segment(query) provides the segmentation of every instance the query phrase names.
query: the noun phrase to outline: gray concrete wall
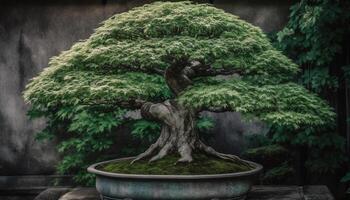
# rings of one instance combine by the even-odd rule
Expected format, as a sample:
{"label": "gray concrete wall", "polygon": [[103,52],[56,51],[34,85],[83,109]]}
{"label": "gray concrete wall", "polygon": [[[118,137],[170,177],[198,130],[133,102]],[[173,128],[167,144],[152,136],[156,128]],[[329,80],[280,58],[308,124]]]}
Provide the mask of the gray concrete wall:
{"label": "gray concrete wall", "polygon": [[[22,92],[28,80],[39,73],[42,69],[46,67],[50,57],[58,55],[60,51],[68,49],[72,44],[81,39],[87,38],[102,21],[114,14],[126,11],[134,7],[151,1],[123,1],[90,1],[82,3],[75,1],[64,1],[60,3],[51,3],[47,0],[40,3],[34,3],[0,4],[0,175],[53,174],[55,164],[59,158],[52,143],[40,144],[34,140],[34,134],[45,125],[43,120],[30,121],[26,116],[27,106],[23,103]],[[283,27],[287,19],[290,1],[253,0],[239,0],[233,1],[215,0],[214,5],[227,11],[233,13],[250,22],[259,26],[267,32],[279,30]],[[214,130],[216,134],[213,146],[224,152],[239,152],[242,148],[242,139],[244,134],[261,131],[261,125],[257,124],[241,123],[239,115],[234,113],[223,113],[221,114],[211,114],[218,123]]]}

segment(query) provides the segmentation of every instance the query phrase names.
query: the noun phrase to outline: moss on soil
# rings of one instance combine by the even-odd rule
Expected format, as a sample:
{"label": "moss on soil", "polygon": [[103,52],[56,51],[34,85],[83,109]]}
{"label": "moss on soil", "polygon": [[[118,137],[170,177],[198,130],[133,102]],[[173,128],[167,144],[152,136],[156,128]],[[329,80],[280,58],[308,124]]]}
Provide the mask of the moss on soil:
{"label": "moss on soil", "polygon": [[100,170],[108,172],[130,174],[136,174],[159,175],[189,175],[212,174],[219,174],[241,172],[250,170],[251,168],[237,163],[216,158],[210,157],[206,155],[202,154],[193,154],[194,161],[190,163],[178,163],[175,165],[176,161],[180,158],[176,155],[169,155],[162,159],[149,164],[147,160],[142,160],[135,163],[131,165],[129,160],[109,163],[99,167]]}

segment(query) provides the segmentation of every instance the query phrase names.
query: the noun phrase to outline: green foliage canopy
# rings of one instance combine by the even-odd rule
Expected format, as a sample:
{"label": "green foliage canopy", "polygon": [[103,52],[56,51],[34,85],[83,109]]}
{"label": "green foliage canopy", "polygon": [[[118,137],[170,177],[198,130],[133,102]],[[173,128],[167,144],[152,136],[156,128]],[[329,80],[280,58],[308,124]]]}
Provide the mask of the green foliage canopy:
{"label": "green foliage canopy", "polygon": [[[37,77],[29,83],[25,92],[25,99],[33,105],[33,110],[40,112],[49,112],[58,108],[83,105],[112,105],[122,108],[125,102],[141,99],[147,101],[163,101],[170,98],[175,98],[188,107],[201,110],[224,109],[257,116],[270,123],[281,126],[285,125],[297,128],[304,126],[322,126],[333,122],[334,114],[324,101],[297,85],[290,82],[298,71],[298,67],[289,59],[271,45],[268,39],[260,29],[238,18],[221,10],[205,4],[195,4],[186,2],[158,2],[137,8],[125,13],[118,14],[105,21],[95,32],[91,37],[76,44],[70,49],[51,59],[49,66]],[[240,72],[240,76],[233,75],[220,79],[206,76],[193,79],[193,84],[177,96],[172,94],[164,78],[160,73],[179,62],[192,63],[197,62],[204,66],[209,66],[213,70],[236,70]]]}
{"label": "green foliage canopy", "polygon": [[350,5],[349,1],[328,0],[302,0],[297,2],[290,8],[291,12],[286,27],[277,34],[278,47],[286,52],[296,63],[302,67],[304,75],[301,78],[304,85],[313,91],[319,93],[323,91],[335,90],[338,86],[338,82],[344,78],[339,75],[329,72],[339,68],[348,68],[345,63],[342,63],[342,58],[346,53],[346,41],[350,32],[349,22],[350,18]]}

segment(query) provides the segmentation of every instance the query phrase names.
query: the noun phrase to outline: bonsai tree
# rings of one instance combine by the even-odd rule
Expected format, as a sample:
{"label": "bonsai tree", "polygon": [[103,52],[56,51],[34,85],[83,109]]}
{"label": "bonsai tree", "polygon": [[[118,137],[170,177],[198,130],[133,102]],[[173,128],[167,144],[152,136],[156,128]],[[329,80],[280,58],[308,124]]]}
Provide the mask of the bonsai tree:
{"label": "bonsai tree", "polygon": [[54,113],[63,107],[107,105],[117,109],[140,110],[143,118],[157,121],[162,124],[160,136],[146,151],[137,156],[133,162],[148,157],[150,162],[160,159],[176,151],[180,156],[178,162],[193,162],[193,152],[198,151],[227,160],[240,161],[237,156],[220,153],[202,142],[195,127],[196,120],[202,111],[223,112],[230,111],[239,112],[248,117],[256,117],[275,127],[288,127],[294,130],[306,127],[321,127],[333,122],[334,114],[327,103],[301,86],[291,81],[298,72],[298,66],[271,45],[268,39],[260,29],[228,13],[206,4],[196,4],[186,1],[184,2],[158,2],[143,6],[124,13],[113,16],[104,22],[88,39],[78,42],[70,49],[51,59],[48,67],[28,84],[24,95],[27,102],[31,103],[33,111],[44,113]]}

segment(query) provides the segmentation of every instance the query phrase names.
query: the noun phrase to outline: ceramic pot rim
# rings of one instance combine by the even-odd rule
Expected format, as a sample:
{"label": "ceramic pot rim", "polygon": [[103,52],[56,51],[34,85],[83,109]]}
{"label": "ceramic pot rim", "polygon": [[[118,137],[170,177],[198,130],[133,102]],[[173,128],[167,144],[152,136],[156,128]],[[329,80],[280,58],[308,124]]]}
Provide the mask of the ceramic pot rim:
{"label": "ceramic pot rim", "polygon": [[219,174],[187,175],[155,175],[135,174],[131,174],[115,173],[107,172],[100,170],[96,169],[97,166],[105,164],[111,162],[121,161],[134,159],[136,157],[125,157],[127,158],[122,158],[105,161],[94,164],[89,167],[88,167],[87,171],[96,175],[101,176],[113,178],[136,179],[167,179],[186,180],[209,179],[210,179],[233,178],[250,176],[259,174],[263,168],[263,166],[257,163],[251,161],[243,160],[254,166],[254,169],[248,171],[232,173]]}

